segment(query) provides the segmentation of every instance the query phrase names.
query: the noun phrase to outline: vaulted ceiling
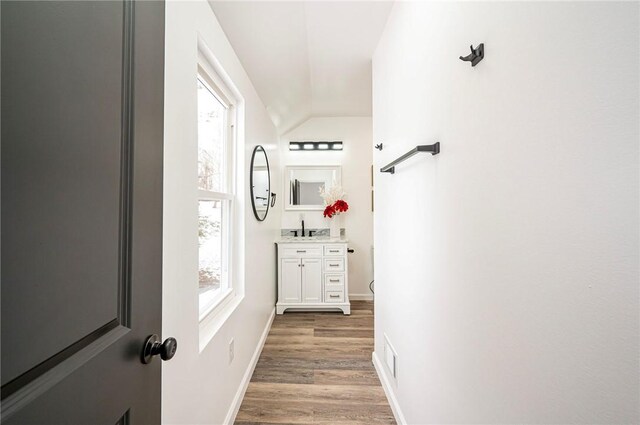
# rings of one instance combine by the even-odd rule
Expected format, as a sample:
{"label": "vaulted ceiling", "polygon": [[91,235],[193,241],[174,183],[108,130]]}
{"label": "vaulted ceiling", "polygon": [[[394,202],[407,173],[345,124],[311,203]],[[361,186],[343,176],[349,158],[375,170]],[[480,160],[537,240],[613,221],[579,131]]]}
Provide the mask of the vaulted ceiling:
{"label": "vaulted ceiling", "polygon": [[296,2],[246,1],[211,1],[210,3],[221,25],[261,98],[281,135],[313,116],[371,116],[371,58],[385,25],[393,3],[389,1],[314,1]]}

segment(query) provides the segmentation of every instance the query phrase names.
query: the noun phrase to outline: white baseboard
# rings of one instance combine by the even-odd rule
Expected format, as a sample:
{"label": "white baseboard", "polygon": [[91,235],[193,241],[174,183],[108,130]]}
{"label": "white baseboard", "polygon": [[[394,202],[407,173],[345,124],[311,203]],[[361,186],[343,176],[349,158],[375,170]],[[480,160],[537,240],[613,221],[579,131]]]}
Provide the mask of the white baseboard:
{"label": "white baseboard", "polygon": [[380,361],[375,352],[372,352],[372,361],[377,373],[389,403],[397,423],[401,425],[405,425],[407,423],[401,410],[392,387],[388,378],[387,373],[383,365]]}
{"label": "white baseboard", "polygon": [[373,301],[373,298],[374,300],[373,294],[368,293],[370,294],[349,294],[349,299],[352,300],[356,300]]}
{"label": "white baseboard", "polygon": [[224,424],[232,425],[233,424],[241,406],[245,394],[258,361],[271,327],[276,312],[274,307],[271,313],[260,339],[238,389],[235,395],[224,422]]}

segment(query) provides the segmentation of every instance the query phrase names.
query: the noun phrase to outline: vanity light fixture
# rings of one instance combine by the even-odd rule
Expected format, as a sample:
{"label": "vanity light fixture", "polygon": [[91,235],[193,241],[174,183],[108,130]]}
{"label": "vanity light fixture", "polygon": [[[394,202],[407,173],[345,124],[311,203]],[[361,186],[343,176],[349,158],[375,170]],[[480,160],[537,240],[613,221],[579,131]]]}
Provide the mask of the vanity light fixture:
{"label": "vanity light fixture", "polygon": [[289,144],[289,150],[292,151],[296,150],[319,151],[343,151],[343,141],[302,141],[304,142],[291,141]]}

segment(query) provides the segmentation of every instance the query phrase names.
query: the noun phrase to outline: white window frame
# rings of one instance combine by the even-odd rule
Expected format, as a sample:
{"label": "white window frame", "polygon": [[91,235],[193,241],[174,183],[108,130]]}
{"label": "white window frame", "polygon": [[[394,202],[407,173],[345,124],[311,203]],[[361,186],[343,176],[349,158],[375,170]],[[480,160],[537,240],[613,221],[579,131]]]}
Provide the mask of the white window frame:
{"label": "white window frame", "polygon": [[[199,319],[201,323],[210,317],[215,315],[226,306],[236,293],[236,288],[234,282],[234,255],[235,249],[234,244],[237,225],[235,221],[237,204],[236,176],[237,130],[237,102],[231,91],[203,55],[199,52],[198,59],[198,66],[196,78],[200,80],[227,109],[226,125],[227,135],[223,148],[224,168],[224,173],[222,177],[222,192],[209,191],[200,189],[196,179],[196,188],[198,188],[198,201],[214,201],[219,200],[224,201],[222,213],[223,220],[222,227],[222,266],[227,278],[227,287],[218,292],[207,301],[203,309],[199,309]],[[198,305],[200,306],[202,296],[207,292],[198,295]]]}

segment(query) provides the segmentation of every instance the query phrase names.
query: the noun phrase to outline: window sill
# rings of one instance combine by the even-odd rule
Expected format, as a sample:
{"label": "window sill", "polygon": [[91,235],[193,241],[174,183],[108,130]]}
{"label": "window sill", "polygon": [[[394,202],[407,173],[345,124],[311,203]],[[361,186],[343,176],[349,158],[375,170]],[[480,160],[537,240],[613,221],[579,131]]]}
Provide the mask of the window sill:
{"label": "window sill", "polygon": [[230,289],[225,293],[221,295],[221,300],[200,315],[199,332],[199,352],[202,352],[209,343],[236,309],[244,297],[239,295],[234,291]]}
{"label": "window sill", "polygon": [[[217,292],[215,295],[208,297],[211,298],[207,301],[207,305],[199,315],[199,321],[201,322],[206,319],[209,315],[213,314],[224,306],[224,304],[228,302],[228,298],[233,294],[233,290],[229,288]],[[207,292],[199,295],[199,302],[201,302],[203,296],[206,296]]]}

